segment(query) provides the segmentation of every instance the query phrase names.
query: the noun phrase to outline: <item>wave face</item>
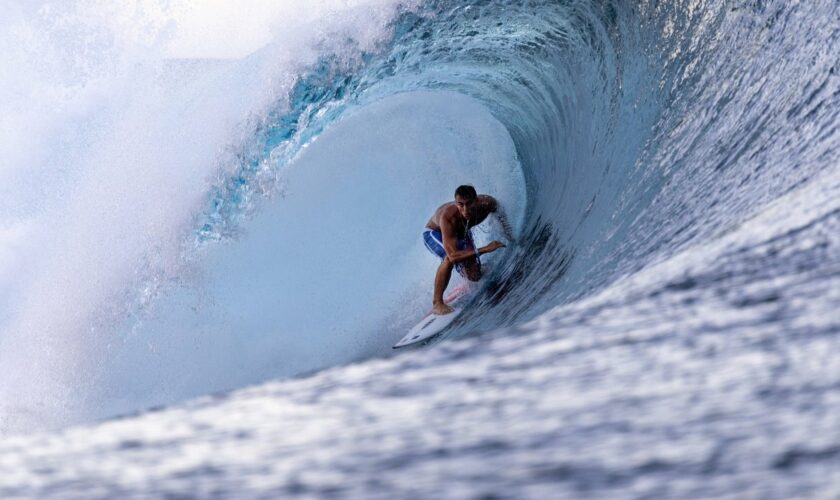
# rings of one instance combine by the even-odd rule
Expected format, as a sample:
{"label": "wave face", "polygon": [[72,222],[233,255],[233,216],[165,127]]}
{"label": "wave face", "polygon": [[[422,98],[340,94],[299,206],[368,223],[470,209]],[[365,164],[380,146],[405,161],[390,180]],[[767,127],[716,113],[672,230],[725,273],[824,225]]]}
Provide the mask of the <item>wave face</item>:
{"label": "wave face", "polygon": [[[833,3],[745,2],[441,1],[401,2],[317,3],[320,15],[283,15],[273,43],[237,61],[167,60],[148,39],[123,41],[100,66],[63,64],[48,35],[34,50],[56,57],[62,78],[47,79],[20,56],[21,72],[4,76],[4,91],[31,96],[27,107],[3,109],[35,127],[3,147],[10,166],[37,150],[33,167],[0,170],[15,182],[3,194],[0,304],[0,427],[7,432],[88,426],[0,445],[0,456],[28,471],[46,456],[74,471],[70,492],[186,493],[197,478],[215,494],[336,494],[380,496],[776,496],[836,494],[840,441],[835,425],[840,368],[830,355],[838,347],[840,271],[840,103],[838,6]],[[488,257],[485,286],[460,323],[433,347],[392,355],[389,348],[426,310],[436,263],[421,246],[419,233],[431,212],[465,181],[500,199],[516,223],[517,243]],[[59,473],[0,478],[0,493],[36,495],[64,481]],[[101,468],[102,456],[130,471],[152,456],[160,466],[137,478]],[[46,14],[19,11],[4,45]],[[157,405],[161,411],[90,425],[91,421]],[[44,98],[27,88],[32,79],[52,91]],[[36,24],[32,32],[58,36],[65,31]],[[194,450],[223,449],[210,459]],[[491,224],[479,240],[499,236]]]}

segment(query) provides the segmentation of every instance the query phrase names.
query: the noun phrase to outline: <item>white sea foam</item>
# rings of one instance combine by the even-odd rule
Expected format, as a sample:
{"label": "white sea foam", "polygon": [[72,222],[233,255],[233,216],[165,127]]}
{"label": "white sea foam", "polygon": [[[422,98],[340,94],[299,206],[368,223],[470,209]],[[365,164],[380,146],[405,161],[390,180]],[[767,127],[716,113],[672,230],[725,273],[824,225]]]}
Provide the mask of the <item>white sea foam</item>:
{"label": "white sea foam", "polygon": [[[5,8],[0,43],[4,55],[0,84],[0,129],[4,136],[0,148],[0,277],[0,296],[10,298],[0,309],[0,418],[3,427],[37,427],[56,424],[85,411],[83,395],[114,338],[113,324],[125,315],[125,289],[137,281],[137,273],[155,275],[158,280],[178,278],[182,237],[216,174],[235,164],[229,152],[248,140],[253,119],[265,113],[268,106],[280,106],[297,75],[324,53],[337,52],[340,58],[356,58],[361,50],[372,50],[389,35],[388,21],[405,1],[365,0],[349,2],[281,2],[267,17],[265,11],[209,9],[215,19],[223,17],[238,27],[251,22],[272,37],[237,45],[241,53],[269,42],[257,55],[224,63],[167,63],[171,55],[198,53],[201,46],[220,47],[236,33],[197,30],[188,20],[190,4],[143,2],[128,7],[99,1],[13,6]],[[178,18],[190,28],[186,38],[179,37]]]}

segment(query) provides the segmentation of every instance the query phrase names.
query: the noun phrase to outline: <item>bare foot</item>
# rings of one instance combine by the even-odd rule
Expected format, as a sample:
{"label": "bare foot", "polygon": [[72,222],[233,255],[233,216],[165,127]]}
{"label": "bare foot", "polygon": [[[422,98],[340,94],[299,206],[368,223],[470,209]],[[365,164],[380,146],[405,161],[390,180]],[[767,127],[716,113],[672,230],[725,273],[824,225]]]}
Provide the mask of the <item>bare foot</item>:
{"label": "bare foot", "polygon": [[442,302],[433,304],[432,311],[434,314],[441,315],[452,313],[454,309]]}

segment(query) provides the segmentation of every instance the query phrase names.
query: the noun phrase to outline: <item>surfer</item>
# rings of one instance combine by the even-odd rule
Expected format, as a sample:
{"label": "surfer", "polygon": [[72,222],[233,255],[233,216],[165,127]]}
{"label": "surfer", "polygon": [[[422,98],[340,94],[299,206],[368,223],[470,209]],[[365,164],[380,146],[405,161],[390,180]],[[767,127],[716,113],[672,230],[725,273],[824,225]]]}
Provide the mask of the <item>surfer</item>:
{"label": "surfer", "polygon": [[448,314],[454,310],[443,301],[443,294],[449,282],[453,268],[469,281],[477,281],[482,277],[480,255],[492,252],[506,245],[497,240],[477,249],[470,230],[481,223],[492,213],[499,222],[507,239],[513,241],[512,229],[497,200],[487,194],[478,195],[474,187],[469,185],[463,185],[456,188],[454,201],[440,206],[429,220],[423,233],[423,239],[428,250],[442,259],[435,276],[432,312],[436,314]]}

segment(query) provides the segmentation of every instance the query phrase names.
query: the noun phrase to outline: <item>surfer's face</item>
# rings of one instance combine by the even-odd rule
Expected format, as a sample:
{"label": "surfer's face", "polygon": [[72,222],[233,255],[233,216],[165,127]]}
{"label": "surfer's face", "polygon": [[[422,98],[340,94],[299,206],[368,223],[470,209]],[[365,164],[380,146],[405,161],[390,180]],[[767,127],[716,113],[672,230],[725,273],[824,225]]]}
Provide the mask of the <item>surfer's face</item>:
{"label": "surfer's face", "polygon": [[465,218],[469,218],[473,207],[476,201],[476,198],[464,198],[460,196],[455,196],[455,202],[461,216]]}

